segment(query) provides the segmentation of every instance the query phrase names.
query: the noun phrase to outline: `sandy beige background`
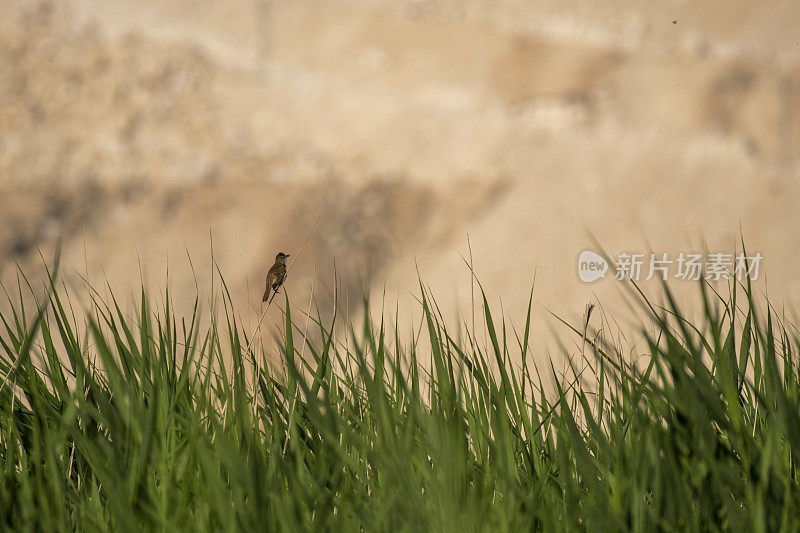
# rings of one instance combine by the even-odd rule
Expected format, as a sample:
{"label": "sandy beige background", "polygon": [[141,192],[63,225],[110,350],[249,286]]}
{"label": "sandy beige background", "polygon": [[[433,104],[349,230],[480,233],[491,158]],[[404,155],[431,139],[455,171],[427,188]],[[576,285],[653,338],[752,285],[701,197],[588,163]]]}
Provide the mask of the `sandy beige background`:
{"label": "sandy beige background", "polygon": [[463,262],[469,236],[476,271],[495,306],[519,322],[536,271],[535,306],[539,336],[547,336],[545,307],[577,321],[587,302],[599,300],[609,311],[620,305],[618,284],[608,279],[588,286],[577,280],[576,259],[595,236],[608,251],[672,252],[732,249],[741,225],[750,251],[762,252],[770,296],[790,307],[799,297],[800,8],[795,1],[641,1],[249,0],[65,0],[58,2],[0,1],[0,280],[14,284],[16,260],[31,273],[41,272],[37,247],[50,255],[59,236],[64,240],[64,273],[68,283],[79,284],[80,274],[101,285],[105,279],[124,297],[144,279],[153,289],[165,286],[167,269],[179,305],[188,306],[196,291],[189,256],[202,293],[210,287],[210,245],[246,322],[258,315],[264,275],[277,250],[296,253],[315,221],[319,221],[286,284],[295,304],[305,307],[312,282],[323,309],[331,305],[334,261],[344,302],[355,312],[362,287],[401,312],[401,321],[414,310],[418,268],[448,314],[469,307],[470,275]]}

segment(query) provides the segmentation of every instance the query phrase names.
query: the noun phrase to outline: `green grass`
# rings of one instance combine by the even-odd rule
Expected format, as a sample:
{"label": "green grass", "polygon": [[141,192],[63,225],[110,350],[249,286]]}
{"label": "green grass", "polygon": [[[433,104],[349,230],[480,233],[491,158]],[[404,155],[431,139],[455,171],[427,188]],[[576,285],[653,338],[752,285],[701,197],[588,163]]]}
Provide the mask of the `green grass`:
{"label": "green grass", "polygon": [[647,340],[644,356],[635,364],[599,334],[574,325],[578,348],[566,375],[539,359],[539,375],[529,350],[531,308],[515,328],[491,311],[485,295],[478,293],[484,312],[477,327],[447,328],[429,291],[419,286],[423,340],[406,339],[385,321],[342,324],[304,315],[282,294],[268,312],[287,310],[279,340],[284,367],[270,372],[263,353],[254,358],[226,293],[219,313],[201,321],[198,301],[189,317],[176,316],[167,291],[155,306],[143,291],[134,316],[126,313],[113,297],[104,302],[96,293],[90,307],[76,311],[56,282],[38,309],[24,308],[25,279],[10,297],[0,325],[0,528],[19,530],[339,530],[350,531],[681,530],[797,531],[800,527],[797,456],[800,452],[800,400],[797,328],[780,320],[749,286],[732,287],[724,299],[702,286],[696,301],[702,317],[691,325],[666,291],[663,308],[633,292],[647,314],[640,327]]}

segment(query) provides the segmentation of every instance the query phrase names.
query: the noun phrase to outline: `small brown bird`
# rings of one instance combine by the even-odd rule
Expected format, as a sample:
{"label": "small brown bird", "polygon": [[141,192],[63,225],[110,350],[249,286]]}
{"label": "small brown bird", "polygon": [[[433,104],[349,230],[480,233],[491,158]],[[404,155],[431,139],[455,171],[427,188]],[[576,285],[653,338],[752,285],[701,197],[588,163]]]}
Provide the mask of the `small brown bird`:
{"label": "small brown bird", "polygon": [[276,255],[275,262],[268,272],[266,279],[266,289],[262,299],[262,303],[268,301],[271,290],[276,292],[278,288],[282,285],[286,277],[287,272],[286,263],[286,259],[291,255],[281,252]]}

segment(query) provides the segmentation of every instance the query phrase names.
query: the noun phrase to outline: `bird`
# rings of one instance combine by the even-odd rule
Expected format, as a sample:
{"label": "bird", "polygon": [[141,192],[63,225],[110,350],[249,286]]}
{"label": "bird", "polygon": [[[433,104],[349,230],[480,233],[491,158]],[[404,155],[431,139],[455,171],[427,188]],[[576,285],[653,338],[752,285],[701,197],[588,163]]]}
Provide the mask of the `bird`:
{"label": "bird", "polygon": [[287,272],[286,263],[286,259],[291,255],[281,252],[276,255],[275,262],[268,272],[266,278],[266,289],[261,302],[267,302],[270,295],[270,291],[276,291],[282,285],[286,277]]}

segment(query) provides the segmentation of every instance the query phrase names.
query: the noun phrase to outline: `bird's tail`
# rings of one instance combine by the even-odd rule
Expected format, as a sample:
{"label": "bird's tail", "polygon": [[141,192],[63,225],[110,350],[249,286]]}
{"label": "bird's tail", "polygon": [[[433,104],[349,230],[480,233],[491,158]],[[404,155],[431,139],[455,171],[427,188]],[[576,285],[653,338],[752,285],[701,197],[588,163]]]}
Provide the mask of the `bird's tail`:
{"label": "bird's tail", "polygon": [[270,292],[270,288],[268,285],[267,287],[264,294],[262,298],[262,302],[264,302],[268,301],[269,296]]}

